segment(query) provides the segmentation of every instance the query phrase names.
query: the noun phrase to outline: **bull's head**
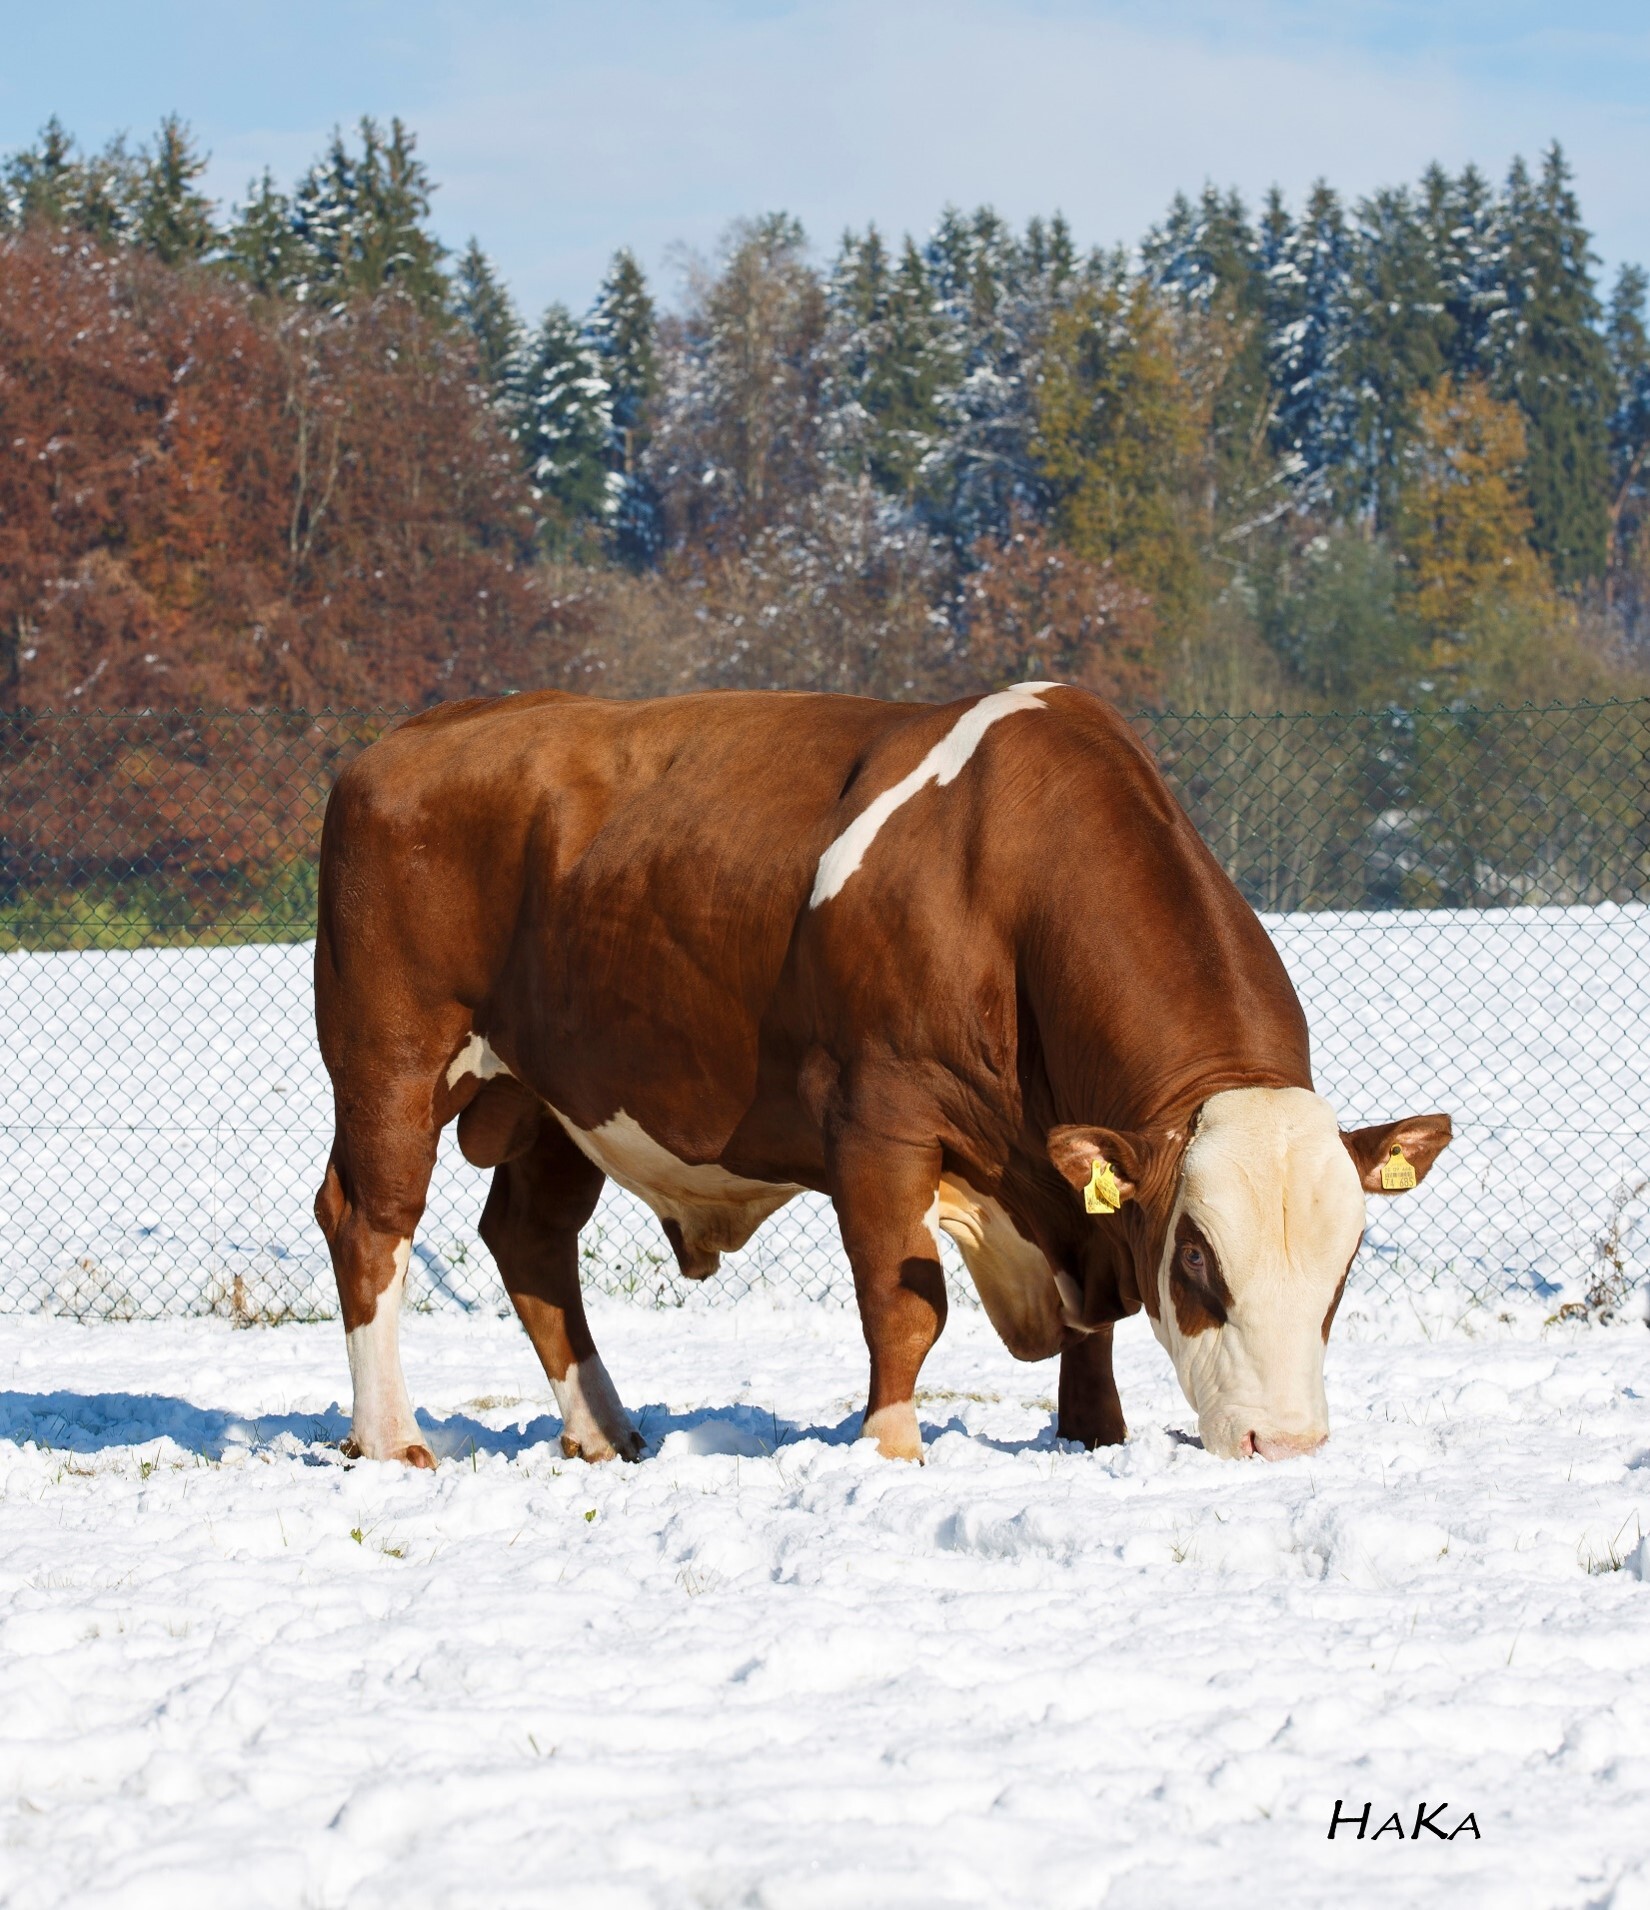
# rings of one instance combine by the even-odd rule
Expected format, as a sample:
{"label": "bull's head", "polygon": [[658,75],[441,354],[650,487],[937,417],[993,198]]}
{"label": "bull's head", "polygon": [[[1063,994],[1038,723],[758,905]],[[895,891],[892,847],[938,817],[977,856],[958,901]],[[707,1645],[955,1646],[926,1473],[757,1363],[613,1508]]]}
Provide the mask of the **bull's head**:
{"label": "bull's head", "polygon": [[1329,1434],[1322,1361],[1333,1317],[1365,1225],[1365,1192],[1395,1193],[1417,1185],[1452,1136],[1449,1117],[1431,1114],[1343,1133],[1327,1101],[1303,1088],[1252,1088],[1217,1093],[1204,1103],[1191,1129],[1126,1132],[1083,1126],[1056,1127],[1048,1136],[1049,1157],[1074,1186],[1087,1191],[1097,1226],[1128,1201],[1140,1202],[1136,1275],[1154,1330],[1171,1357],[1208,1451],[1221,1455],[1278,1458],[1316,1449]]}

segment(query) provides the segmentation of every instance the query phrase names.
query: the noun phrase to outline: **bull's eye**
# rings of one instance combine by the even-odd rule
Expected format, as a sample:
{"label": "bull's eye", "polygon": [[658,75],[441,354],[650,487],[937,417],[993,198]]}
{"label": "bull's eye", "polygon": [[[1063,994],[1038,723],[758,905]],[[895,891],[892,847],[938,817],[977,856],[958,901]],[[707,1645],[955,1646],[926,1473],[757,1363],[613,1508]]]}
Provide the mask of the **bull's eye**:
{"label": "bull's eye", "polygon": [[1194,1243],[1186,1243],[1181,1248],[1180,1255],[1182,1267],[1188,1276],[1201,1282],[1206,1279],[1207,1263],[1203,1249]]}

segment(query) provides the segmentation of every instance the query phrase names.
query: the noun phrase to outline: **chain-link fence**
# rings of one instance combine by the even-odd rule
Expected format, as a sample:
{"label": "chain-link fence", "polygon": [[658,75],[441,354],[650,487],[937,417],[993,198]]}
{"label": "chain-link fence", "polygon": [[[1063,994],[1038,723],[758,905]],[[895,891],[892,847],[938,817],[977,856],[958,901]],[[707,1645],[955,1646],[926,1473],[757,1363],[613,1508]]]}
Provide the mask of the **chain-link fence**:
{"label": "chain-link fence", "polygon": [[[1143,716],[1140,726],[1205,835],[1269,923],[1313,1025],[1317,1080],[1349,1126],[1439,1108],[1455,1115],[1457,1138],[1419,1196],[1375,1203],[1354,1289],[1449,1311],[1531,1294],[1544,1306],[1619,1304],[1650,1265],[1650,1114],[1644,1103],[1650,1036],[1650,701],[1565,709],[1259,718]],[[330,1142],[330,1093],[312,1035],[310,973],[320,816],[338,766],[395,720],[379,714],[0,716],[0,1002],[7,1060],[0,1092],[0,1309],[108,1319],[216,1311],[245,1321],[319,1317],[336,1307],[327,1256],[309,1209]],[[502,1310],[502,1288],[475,1231],[486,1179],[462,1161],[448,1131],[411,1273],[413,1305]],[[828,1202],[804,1195],[779,1212],[704,1290],[707,1300],[762,1288],[846,1301],[852,1290]],[[588,1287],[674,1305],[689,1294],[652,1214],[611,1185],[582,1241]]]}

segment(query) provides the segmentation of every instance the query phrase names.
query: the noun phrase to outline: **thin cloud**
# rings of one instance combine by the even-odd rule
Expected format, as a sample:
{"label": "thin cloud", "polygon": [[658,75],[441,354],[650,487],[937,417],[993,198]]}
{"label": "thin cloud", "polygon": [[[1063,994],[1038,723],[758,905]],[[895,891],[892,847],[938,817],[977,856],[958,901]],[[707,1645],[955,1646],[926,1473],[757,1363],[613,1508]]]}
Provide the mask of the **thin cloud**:
{"label": "thin cloud", "polygon": [[1583,205],[1607,261],[1650,256],[1650,216],[1638,184],[1650,171],[1650,30],[1641,6],[1606,0],[1568,21],[1540,0],[1355,0],[1334,9],[1300,0],[1168,0],[1149,9],[1108,0],[797,0],[610,0],[608,5],[407,0],[340,6],[305,0],[237,8],[233,33],[202,0],[156,0],[141,10],[107,5],[90,39],[84,10],[38,9],[21,22],[0,81],[0,131],[16,145],[53,110],[93,144],[120,126],[142,135],[167,110],[180,110],[213,150],[210,187],[228,204],[266,164],[287,181],[320,149],[335,122],[401,111],[437,179],[436,225],[455,247],[476,231],[531,311],[555,297],[583,307],[614,247],[630,243],[658,276],[675,241],[708,249],[733,217],[783,206],[799,215],[823,250],[849,225],[926,231],[944,204],[989,201],[1015,220],[1060,207],[1083,243],[1135,242],[1176,191],[1235,182],[1253,202],[1275,181],[1295,200],[1321,175],[1351,197],[1416,175],[1430,159],[1502,173],[1513,151],[1533,157],[1556,135],[1574,162]]}

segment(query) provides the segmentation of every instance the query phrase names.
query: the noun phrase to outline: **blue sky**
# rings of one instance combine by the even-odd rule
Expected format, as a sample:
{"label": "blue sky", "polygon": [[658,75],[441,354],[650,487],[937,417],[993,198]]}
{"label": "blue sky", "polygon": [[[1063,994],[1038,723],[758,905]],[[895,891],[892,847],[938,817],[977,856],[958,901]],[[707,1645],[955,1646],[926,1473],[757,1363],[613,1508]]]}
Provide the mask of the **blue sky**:
{"label": "blue sky", "polygon": [[164,111],[179,110],[212,153],[210,188],[231,201],[266,163],[286,182],[317,152],[335,122],[401,113],[439,184],[435,224],[451,244],[477,233],[530,311],[554,297],[584,307],[614,246],[629,242],[670,293],[675,246],[710,250],[731,217],[784,207],[827,249],[845,224],[925,231],[943,204],[989,201],[1015,220],[1060,207],[1083,243],[1135,240],[1176,189],[1235,182],[1253,199],[1275,180],[1294,198],[1321,174],[1350,194],[1413,176],[1432,158],[1502,173],[1512,153],[1564,142],[1606,267],[1650,253],[1650,5],[1471,0],[1159,0],[1155,5],[1079,0],[564,0],[331,0],[124,0],[23,7],[12,0],[0,55],[0,148],[25,143],[53,111],[87,144],[123,129],[143,138]]}

